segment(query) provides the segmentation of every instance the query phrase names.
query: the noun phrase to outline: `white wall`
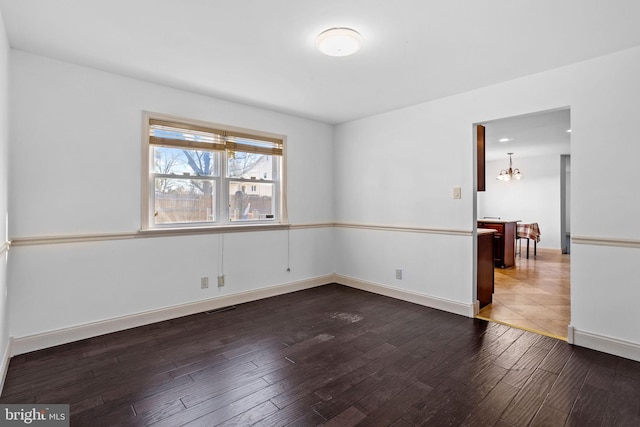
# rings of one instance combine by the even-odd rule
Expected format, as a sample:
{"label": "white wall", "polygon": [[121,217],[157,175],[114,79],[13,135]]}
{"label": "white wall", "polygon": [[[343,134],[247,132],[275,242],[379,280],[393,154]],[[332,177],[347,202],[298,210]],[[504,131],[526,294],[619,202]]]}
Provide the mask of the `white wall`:
{"label": "white wall", "polygon": [[[381,238],[377,229],[342,228],[335,240],[349,242],[349,246],[336,248],[337,274],[362,275],[368,281],[387,286],[468,304],[473,303],[473,237],[456,235],[459,230],[471,231],[474,226],[474,157],[473,124],[517,115],[566,107],[571,107],[572,134],[571,221],[572,237],[582,237],[581,247],[574,243],[572,259],[572,324],[576,330],[595,333],[632,343],[639,359],[640,329],[640,310],[634,309],[638,304],[637,268],[626,263],[640,264],[640,227],[634,226],[640,216],[640,199],[634,176],[640,152],[635,124],[640,114],[640,47],[600,58],[337,126],[334,152],[336,168],[334,192],[337,222],[451,230],[449,234],[428,238],[416,239],[403,232],[386,231],[387,236]],[[400,264],[413,266],[412,280],[395,281],[390,274]],[[612,258],[624,260],[625,267],[610,280],[602,275]],[[630,247],[593,246],[597,237],[609,238],[614,243],[631,239]],[[604,171],[616,171],[616,186],[602,176]],[[462,200],[452,200],[453,186],[462,186]],[[600,295],[605,293],[610,308],[603,317]],[[396,256],[379,256],[382,247]],[[369,259],[372,271],[360,266]],[[535,173],[522,164],[525,175]]]}
{"label": "white wall", "polygon": [[[0,13],[0,246],[4,246],[8,239],[7,227],[8,217],[8,138],[9,94],[9,54],[10,50],[2,17]],[[3,377],[5,367],[3,358],[9,342],[9,334],[7,310],[7,252],[0,252],[0,377]]]}
{"label": "white wall", "polygon": [[520,169],[524,176],[522,180],[499,181],[495,178],[501,169],[508,167],[508,159],[486,162],[487,177],[486,182],[486,192],[478,192],[477,199],[478,219],[486,216],[520,220],[525,223],[538,222],[541,232],[541,240],[537,247],[556,249],[561,249],[560,232],[561,219],[560,204],[561,185],[560,180],[561,163],[560,156],[544,156],[542,157],[519,157],[514,160],[514,166]]}
{"label": "white wall", "polygon": [[[12,108],[10,192],[10,236],[15,239],[38,236],[60,236],[108,233],[133,233],[140,229],[142,110],[287,135],[287,195],[289,220],[293,225],[332,223],[332,174],[327,170],[332,158],[332,127],[325,124],[219,100],[119,76],[18,51],[11,51]],[[230,295],[265,287],[303,281],[333,273],[331,226],[277,231],[230,233],[224,235],[226,286],[219,291],[214,278],[222,272],[220,234],[42,245],[14,246],[9,267],[11,334],[17,338],[220,296]],[[211,287],[205,291],[200,289],[200,276],[210,276]]]}
{"label": "white wall", "polygon": [[567,169],[565,179],[566,195],[567,201],[565,214],[567,218],[566,219],[566,232],[569,233],[571,232],[571,205],[570,200],[571,202],[571,176],[570,157],[567,161]]}
{"label": "white wall", "polygon": [[[219,235],[14,247],[9,270],[11,334],[20,337],[119,316],[290,281],[303,280],[335,272],[348,277],[468,306],[474,303],[473,230],[475,220],[473,123],[570,106],[572,114],[572,236],[583,240],[572,248],[572,324],[577,330],[640,345],[640,316],[637,286],[640,228],[633,226],[640,216],[640,201],[633,176],[640,151],[634,122],[640,114],[640,47],[601,58],[337,126],[332,150],[332,128],[326,125],[154,85],[19,52],[12,52],[10,211],[10,237],[137,231],[140,217],[140,110],[148,110],[288,135],[289,161],[289,216],[292,223],[324,223],[332,220],[365,228],[337,227],[311,228],[269,232],[225,235],[227,288],[200,291],[199,276],[219,274]],[[595,238],[633,242],[627,247],[597,246]],[[291,240],[292,273],[286,273],[286,241]],[[615,169],[619,185],[611,186],[601,173]],[[460,185],[463,199],[453,200],[451,189]],[[393,278],[397,268],[405,269],[403,281]],[[603,275],[610,264],[617,269],[614,275]],[[334,170],[326,169],[333,159]]]}

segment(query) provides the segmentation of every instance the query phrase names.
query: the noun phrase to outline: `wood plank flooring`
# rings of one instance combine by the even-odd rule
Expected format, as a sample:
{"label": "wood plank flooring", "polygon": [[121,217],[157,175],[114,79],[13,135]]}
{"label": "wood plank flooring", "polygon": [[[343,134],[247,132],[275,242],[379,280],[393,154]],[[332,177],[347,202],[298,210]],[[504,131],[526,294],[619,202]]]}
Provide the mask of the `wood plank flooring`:
{"label": "wood plank flooring", "polygon": [[333,284],[237,306],[234,310],[209,314],[203,313],[115,333],[14,357],[10,362],[1,403],[70,403],[72,426],[316,426],[544,426],[640,426],[640,363],[571,345],[563,341],[479,319],[472,319]]}
{"label": "wood plank flooring", "polygon": [[558,250],[538,248],[535,258],[531,247],[529,260],[526,256],[526,248],[523,254],[516,256],[516,266],[503,269],[498,268],[494,269],[495,277],[495,285],[493,302],[482,309],[479,314],[480,317],[506,323],[510,325],[566,339],[568,327],[570,320],[570,255],[564,255]]}

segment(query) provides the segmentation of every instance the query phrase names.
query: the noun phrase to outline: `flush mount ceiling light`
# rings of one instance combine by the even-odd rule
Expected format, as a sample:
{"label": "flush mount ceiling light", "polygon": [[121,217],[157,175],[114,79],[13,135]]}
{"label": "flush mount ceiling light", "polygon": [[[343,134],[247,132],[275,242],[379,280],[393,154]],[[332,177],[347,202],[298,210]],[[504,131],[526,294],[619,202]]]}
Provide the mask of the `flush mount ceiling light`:
{"label": "flush mount ceiling light", "polygon": [[509,156],[509,168],[501,170],[499,174],[496,179],[506,181],[511,180],[512,178],[520,180],[523,176],[518,168],[512,169],[512,157],[513,153],[507,153]]}
{"label": "flush mount ceiling light", "polygon": [[330,56],[347,56],[356,53],[362,46],[363,40],[361,34],[351,28],[339,27],[334,27],[326,30],[320,33],[316,39],[316,46],[320,52]]}

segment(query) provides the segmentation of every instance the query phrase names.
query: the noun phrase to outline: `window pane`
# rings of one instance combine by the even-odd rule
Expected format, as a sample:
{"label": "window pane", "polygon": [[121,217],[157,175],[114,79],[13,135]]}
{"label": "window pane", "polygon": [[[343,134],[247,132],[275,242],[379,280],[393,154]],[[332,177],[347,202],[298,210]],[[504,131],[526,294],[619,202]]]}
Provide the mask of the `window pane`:
{"label": "window pane", "polygon": [[228,162],[227,175],[231,178],[258,179],[273,180],[274,161],[279,157],[276,156],[236,151],[230,151],[228,154]]}
{"label": "window pane", "polygon": [[213,151],[199,150],[194,150],[179,148],[173,148],[161,146],[153,146],[154,166],[154,173],[161,174],[189,175],[204,176],[218,176],[218,158],[219,154]]}
{"label": "window pane", "polygon": [[229,184],[229,197],[230,201],[229,206],[229,210],[230,221],[247,221],[274,220],[274,184],[270,183],[262,183],[258,181],[252,182],[247,182],[231,181]]}
{"label": "window pane", "polygon": [[154,223],[159,224],[201,222],[213,222],[215,218],[215,180],[200,180],[155,178],[155,202]]}

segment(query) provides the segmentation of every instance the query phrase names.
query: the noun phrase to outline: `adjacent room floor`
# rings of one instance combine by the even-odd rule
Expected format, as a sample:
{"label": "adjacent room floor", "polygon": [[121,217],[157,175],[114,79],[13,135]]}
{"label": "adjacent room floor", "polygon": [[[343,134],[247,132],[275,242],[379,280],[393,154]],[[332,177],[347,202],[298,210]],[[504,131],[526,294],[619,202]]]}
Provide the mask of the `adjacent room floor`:
{"label": "adjacent room floor", "polygon": [[481,426],[569,425],[590,426],[613,425],[640,425],[640,363],[567,344],[561,340],[478,319],[469,318],[334,284],[236,306],[230,311],[197,314],[98,337],[14,357],[10,363],[1,403],[66,403],[71,405],[71,426],[214,426],[218,425],[259,426],[413,426],[424,425]]}
{"label": "adjacent room floor", "polygon": [[493,303],[483,308],[479,313],[480,317],[506,323],[514,326],[565,339],[567,338],[567,330],[570,320],[570,255],[564,255],[555,250],[537,249],[537,256],[533,256],[533,248],[530,249],[529,259],[526,258],[526,248],[523,248],[523,253],[516,256],[516,266],[509,268],[501,269],[495,268],[495,285]]}

